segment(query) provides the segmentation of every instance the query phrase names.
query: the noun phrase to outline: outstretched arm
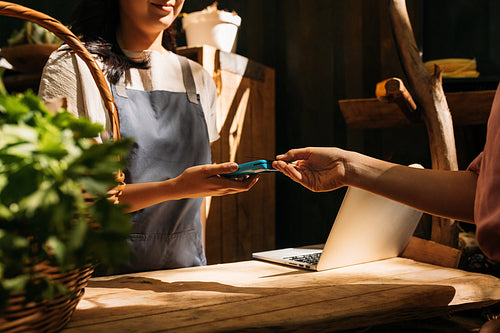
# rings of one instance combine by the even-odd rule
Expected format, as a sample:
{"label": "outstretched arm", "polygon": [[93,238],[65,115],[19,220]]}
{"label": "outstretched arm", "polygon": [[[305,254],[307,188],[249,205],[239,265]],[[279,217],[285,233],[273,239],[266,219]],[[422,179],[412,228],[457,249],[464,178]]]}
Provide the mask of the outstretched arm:
{"label": "outstretched arm", "polygon": [[477,175],[469,171],[452,171],[421,169],[404,166],[380,160],[361,154],[336,148],[304,148],[291,150],[283,155],[279,155],[273,166],[295,181],[316,192],[333,190],[343,186],[354,186],[389,198],[408,205],[433,215],[443,216],[463,221],[473,222],[474,201],[477,179]]}
{"label": "outstretched arm", "polygon": [[120,203],[128,205],[127,211],[131,212],[168,200],[176,200],[186,198],[193,198],[211,196],[218,196],[237,193],[249,190],[258,180],[258,176],[252,176],[240,181],[232,180],[220,175],[238,170],[238,165],[235,163],[222,163],[220,164],[210,164],[191,167],[185,170],[182,174],[175,178],[158,182],[131,184],[127,184],[119,198]]}

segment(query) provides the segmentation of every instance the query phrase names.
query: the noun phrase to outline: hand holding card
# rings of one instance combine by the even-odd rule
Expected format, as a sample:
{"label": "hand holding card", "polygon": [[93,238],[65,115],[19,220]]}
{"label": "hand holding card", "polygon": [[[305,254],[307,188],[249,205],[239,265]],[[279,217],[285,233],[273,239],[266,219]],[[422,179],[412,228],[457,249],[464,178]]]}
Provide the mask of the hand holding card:
{"label": "hand holding card", "polygon": [[229,178],[240,178],[249,175],[268,172],[275,172],[279,171],[272,167],[272,161],[264,160],[258,160],[256,161],[250,162],[239,165],[239,169],[237,171],[227,174],[222,175]]}

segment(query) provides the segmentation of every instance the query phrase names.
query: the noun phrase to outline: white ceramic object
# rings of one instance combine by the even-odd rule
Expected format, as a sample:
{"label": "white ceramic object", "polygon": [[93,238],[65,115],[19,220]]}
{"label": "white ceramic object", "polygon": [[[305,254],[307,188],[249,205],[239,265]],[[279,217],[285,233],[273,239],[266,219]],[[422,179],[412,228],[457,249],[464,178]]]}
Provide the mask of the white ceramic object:
{"label": "white ceramic object", "polygon": [[238,31],[241,23],[241,17],[230,12],[218,10],[205,10],[189,13],[182,19],[183,29],[185,30],[187,46],[192,47],[205,45],[209,45],[226,52],[235,52],[236,48]]}

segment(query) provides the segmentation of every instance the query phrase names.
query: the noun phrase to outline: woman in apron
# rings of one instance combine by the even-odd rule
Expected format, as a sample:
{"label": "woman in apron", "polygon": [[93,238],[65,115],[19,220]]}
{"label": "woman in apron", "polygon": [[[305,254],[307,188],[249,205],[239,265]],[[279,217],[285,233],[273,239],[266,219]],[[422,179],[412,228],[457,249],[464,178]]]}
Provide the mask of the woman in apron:
{"label": "woman in apron", "polygon": [[[125,187],[119,201],[129,204],[134,228],[130,241],[132,252],[131,260],[124,266],[122,272],[128,272],[205,265],[201,211],[203,197],[236,193],[250,189],[259,178],[250,177],[242,181],[234,181],[219,175],[235,171],[238,166],[234,163],[211,164],[210,143],[218,138],[215,120],[216,90],[211,76],[198,64],[175,54],[174,40],[169,29],[182,8],[184,0],[84,0],[77,9],[72,28],[101,63],[118,108],[121,136],[133,138],[134,142],[125,173]],[[95,84],[85,64],[72,52],[62,47],[60,51],[53,54],[45,67],[38,94],[45,100],[61,96],[68,98],[68,109],[78,116],[85,116],[104,125],[109,121]],[[109,132],[101,134],[101,140],[109,139]]]}

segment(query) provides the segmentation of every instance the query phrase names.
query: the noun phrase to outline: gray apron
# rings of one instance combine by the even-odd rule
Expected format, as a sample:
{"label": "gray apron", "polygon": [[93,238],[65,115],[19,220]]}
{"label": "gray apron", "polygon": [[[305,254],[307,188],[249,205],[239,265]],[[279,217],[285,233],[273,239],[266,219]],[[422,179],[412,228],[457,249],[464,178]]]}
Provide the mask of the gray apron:
{"label": "gray apron", "polygon": [[[122,137],[130,137],[135,139],[125,172],[127,183],[140,183],[161,181],[177,177],[186,169],[192,166],[211,163],[210,146],[206,122],[191,70],[186,58],[178,57],[181,65],[186,93],[163,91],[140,91],[112,85],[112,92],[119,110],[120,130]],[[121,272],[129,272],[206,265],[206,260],[202,243],[203,234],[200,218],[200,209],[203,198],[168,201],[154,205],[133,213],[133,232],[129,239],[132,251],[131,261],[125,264]]]}

